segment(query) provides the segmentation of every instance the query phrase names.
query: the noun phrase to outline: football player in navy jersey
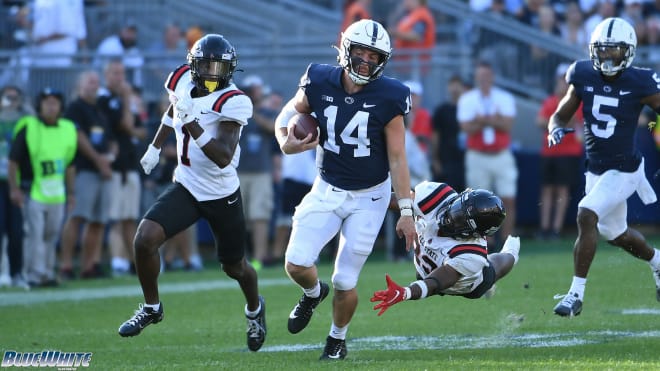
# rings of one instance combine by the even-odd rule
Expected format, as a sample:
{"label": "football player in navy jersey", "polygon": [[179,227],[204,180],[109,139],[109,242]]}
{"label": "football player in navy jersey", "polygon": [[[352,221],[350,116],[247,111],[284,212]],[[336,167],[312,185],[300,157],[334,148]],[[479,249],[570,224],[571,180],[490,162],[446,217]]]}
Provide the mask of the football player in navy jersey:
{"label": "football player in navy jersey", "polygon": [[581,313],[587,275],[596,251],[597,242],[600,234],[611,244],[650,264],[656,283],[656,297],[660,302],[660,251],[651,247],[646,241],[642,234],[627,225],[627,199],[636,192],[645,205],[658,200],[645,175],[644,160],[635,145],[634,136],[641,110],[645,104],[660,113],[660,75],[649,69],[632,67],[637,42],[634,28],[621,18],[606,18],[593,30],[589,46],[591,60],[575,61],[565,75],[570,87],[548,122],[548,146],[559,144],[567,131],[566,125],[579,106],[583,102],[584,132],[587,160],[585,195],[579,202],[577,219],[578,233],[574,248],[574,277],[569,291],[555,307],[554,312],[561,316],[575,316]]}
{"label": "football player in navy jersey", "polygon": [[245,313],[248,325],[247,344],[251,351],[258,351],[266,339],[265,300],[259,295],[257,273],[245,258],[246,230],[236,167],[240,156],[239,140],[242,126],[246,125],[253,112],[251,100],[232,83],[232,76],[237,64],[235,48],[221,35],[209,34],[196,41],[188,55],[188,63],[177,67],[164,82],[172,103],[162,118],[161,124],[141,163],[146,175],[159,163],[160,149],[169,135],[176,134],[178,162],[174,172],[174,182],[163,193],[146,213],[139,225],[134,241],[136,266],[145,301],[130,319],[123,323],[118,330],[121,336],[136,336],[147,326],[163,320],[163,306],[160,301],[157,280],[160,268],[159,247],[168,239],[191,226],[201,218],[207,219],[214,237],[218,259],[227,275],[237,281],[246,299]]}
{"label": "football player in navy jersey", "polygon": [[[290,278],[303,289],[303,295],[289,315],[288,328],[291,333],[298,333],[308,325],[315,307],[329,294],[329,285],[319,280],[315,263],[323,247],[340,231],[340,238],[332,278],[334,290],[332,324],[321,359],[344,359],[347,352],[345,340],[349,324],[359,302],[356,289],[359,274],[372,250],[387,211],[393,187],[401,212],[396,228],[398,235],[405,238],[407,249],[411,247],[416,236],[412,214],[412,201],[410,197],[410,179],[404,145],[404,117],[410,110],[411,102],[409,89],[397,80],[382,75],[391,54],[390,38],[383,26],[372,20],[361,20],[352,24],[342,33],[340,45],[337,49],[339,66],[310,64],[301,79],[297,93],[285,106],[275,121],[276,134],[281,150],[286,154],[297,153],[317,147],[317,164],[320,172],[311,190],[296,209],[293,219],[292,231],[286,253],[286,271]],[[320,136],[314,141],[310,135],[299,141],[287,127],[289,120],[297,113],[312,113],[319,121]]]}

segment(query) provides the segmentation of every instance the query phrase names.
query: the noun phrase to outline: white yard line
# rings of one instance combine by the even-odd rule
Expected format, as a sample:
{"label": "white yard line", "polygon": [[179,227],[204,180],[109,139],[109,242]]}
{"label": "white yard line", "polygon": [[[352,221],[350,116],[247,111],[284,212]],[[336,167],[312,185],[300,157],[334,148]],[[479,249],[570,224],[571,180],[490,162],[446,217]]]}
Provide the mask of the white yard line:
{"label": "white yard line", "polygon": [[[16,292],[0,293],[0,307],[15,305],[29,305],[60,301],[78,301],[113,298],[118,297],[128,297],[135,296],[142,297],[142,293],[138,283],[132,285],[114,286],[93,288],[77,289],[62,289],[46,290],[40,289],[27,292]],[[238,288],[238,284],[232,280],[212,280],[208,281],[201,281],[181,283],[163,283],[159,285],[159,292],[164,294],[197,291],[204,291],[220,289],[229,289]],[[259,279],[259,287],[286,285],[291,284],[290,279]]]}
{"label": "white yard line", "polygon": [[[660,338],[660,331],[614,331],[605,330],[577,333],[539,333],[478,336],[470,335],[414,336],[387,336],[347,339],[348,350],[449,350],[462,349],[507,348],[511,347],[516,348],[527,347],[534,348],[557,347],[570,347],[578,345],[593,344],[608,342],[622,338]],[[264,346],[259,352],[277,352],[308,351],[322,348],[323,344],[289,344],[273,346]]]}

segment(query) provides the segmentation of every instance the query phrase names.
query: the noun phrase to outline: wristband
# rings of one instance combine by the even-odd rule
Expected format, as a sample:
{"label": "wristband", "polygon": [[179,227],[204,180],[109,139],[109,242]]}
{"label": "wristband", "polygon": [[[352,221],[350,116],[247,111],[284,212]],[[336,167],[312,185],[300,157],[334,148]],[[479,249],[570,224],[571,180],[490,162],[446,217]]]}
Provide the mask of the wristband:
{"label": "wristband", "polygon": [[404,296],[403,300],[410,300],[411,298],[411,289],[409,287],[405,287],[404,290]]}
{"label": "wristband", "polygon": [[195,139],[194,139],[197,145],[201,148],[211,141],[213,138],[212,136],[205,131],[203,131],[201,135]]}
{"label": "wristband", "polygon": [[421,288],[421,294],[419,299],[422,299],[427,297],[428,295],[428,287],[426,283],[422,280],[418,280],[411,283],[412,286],[414,284]]}
{"label": "wristband", "polygon": [[167,126],[172,127],[173,127],[173,118],[169,116],[167,111],[162,115],[161,119],[161,123]]}
{"label": "wristband", "polygon": [[403,198],[398,200],[398,204],[400,211],[400,215],[403,216],[413,216],[412,203],[412,199],[408,198]]}
{"label": "wristband", "polygon": [[412,209],[413,203],[412,204],[412,199],[408,198],[403,198],[398,200],[398,205],[400,209],[402,209],[407,208]]}

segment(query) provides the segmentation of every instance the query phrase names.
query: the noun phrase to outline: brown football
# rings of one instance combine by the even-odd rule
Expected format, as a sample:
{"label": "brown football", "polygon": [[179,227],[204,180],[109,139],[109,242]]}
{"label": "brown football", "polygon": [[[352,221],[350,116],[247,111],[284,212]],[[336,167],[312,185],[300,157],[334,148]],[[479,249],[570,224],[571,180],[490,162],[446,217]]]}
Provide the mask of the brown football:
{"label": "brown football", "polygon": [[298,113],[289,120],[288,125],[290,131],[293,127],[293,132],[294,136],[298,139],[303,139],[310,133],[312,133],[312,140],[316,139],[318,135],[318,128],[319,124],[316,118],[310,114]]}

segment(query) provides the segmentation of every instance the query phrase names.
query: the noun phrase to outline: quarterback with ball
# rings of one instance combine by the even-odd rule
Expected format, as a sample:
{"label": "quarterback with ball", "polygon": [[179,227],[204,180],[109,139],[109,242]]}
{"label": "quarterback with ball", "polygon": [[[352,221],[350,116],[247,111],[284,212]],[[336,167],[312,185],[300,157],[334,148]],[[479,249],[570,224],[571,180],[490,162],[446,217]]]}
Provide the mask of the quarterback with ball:
{"label": "quarterback with ball", "polygon": [[425,181],[416,186],[414,192],[414,213],[416,220],[416,228],[419,239],[415,251],[414,263],[418,280],[405,287],[399,285],[386,275],[387,289],[375,292],[370,301],[379,303],[374,306],[380,316],[392,305],[408,300],[418,300],[434,295],[451,295],[474,299],[480,298],[494,288],[495,282],[509,273],[519,259],[520,239],[509,235],[500,253],[488,254],[486,236],[493,236],[507,216],[501,199],[491,192],[483,189],[474,190],[469,188],[459,194],[447,184]]}
{"label": "quarterback with ball", "polygon": [[627,226],[627,200],[636,192],[644,204],[654,203],[657,198],[645,175],[644,160],[640,152],[635,146],[635,133],[642,108],[645,104],[660,114],[660,76],[652,70],[632,66],[637,44],[635,29],[622,18],[606,18],[593,30],[589,47],[591,60],[582,60],[574,62],[567,71],[566,78],[569,88],[548,123],[548,146],[560,143],[566,131],[567,123],[582,103],[584,122],[584,138],[587,161],[585,194],[579,203],[577,217],[578,235],[574,245],[574,275],[569,291],[554,308],[555,314],[569,317],[581,314],[588,271],[595,255],[599,234],[611,244],[642,260],[649,262],[655,280],[656,297],[660,302],[660,251],[651,247],[640,232]]}
{"label": "quarterback with ball", "polygon": [[[409,89],[399,81],[382,74],[391,54],[390,38],[384,27],[376,21],[365,19],[352,24],[343,32],[338,50],[338,66],[311,63],[303,75],[296,94],[285,106],[276,120],[275,131],[280,147],[285,154],[297,153],[318,147],[317,158],[319,173],[311,190],[296,209],[293,219],[292,231],[286,253],[286,273],[303,291],[302,297],[289,315],[288,328],[291,333],[297,333],[307,326],[316,307],[329,294],[330,288],[328,284],[319,280],[315,263],[323,247],[339,232],[340,238],[332,280],[334,291],[332,324],[321,359],[344,359],[347,353],[345,340],[349,324],[358,304],[357,285],[360,272],[372,250],[386,214],[393,187],[402,211],[396,229],[409,247],[414,241],[415,233],[410,195],[410,180],[404,142],[404,116],[409,112],[411,103]],[[297,113],[314,113],[319,122],[320,137],[313,141],[311,134],[302,139],[296,138],[292,130],[287,129],[288,121]]]}

